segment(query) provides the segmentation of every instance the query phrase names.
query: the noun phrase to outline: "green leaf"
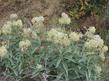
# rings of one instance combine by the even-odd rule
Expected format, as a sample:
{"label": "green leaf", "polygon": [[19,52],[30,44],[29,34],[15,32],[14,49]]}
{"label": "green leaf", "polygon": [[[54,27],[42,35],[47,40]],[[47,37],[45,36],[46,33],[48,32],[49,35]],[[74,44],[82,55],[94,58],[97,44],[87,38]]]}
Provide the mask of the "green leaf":
{"label": "green leaf", "polygon": [[56,68],[58,68],[61,62],[61,58],[59,58],[56,64]]}

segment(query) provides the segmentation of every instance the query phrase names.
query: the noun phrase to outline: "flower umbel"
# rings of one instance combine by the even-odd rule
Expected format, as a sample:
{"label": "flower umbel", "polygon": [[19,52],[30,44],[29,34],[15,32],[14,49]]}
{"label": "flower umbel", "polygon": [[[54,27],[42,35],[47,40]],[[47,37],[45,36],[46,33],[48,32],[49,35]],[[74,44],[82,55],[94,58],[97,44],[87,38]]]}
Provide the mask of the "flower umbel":
{"label": "flower umbel", "polygon": [[79,41],[81,36],[80,34],[75,32],[71,32],[69,35],[70,40],[73,41]]}
{"label": "flower umbel", "polygon": [[23,40],[25,41],[20,41],[19,46],[19,47],[23,53],[25,51],[31,46],[31,42],[28,40]]}
{"label": "flower umbel", "polygon": [[100,66],[96,65],[95,68],[95,72],[99,75],[101,73],[102,69]]}
{"label": "flower umbel", "polygon": [[62,32],[60,32],[54,29],[50,29],[52,30],[48,31],[48,40],[53,42],[56,43],[66,46],[68,46],[70,43],[70,39],[69,41],[68,35]]}
{"label": "flower umbel", "polygon": [[30,28],[25,28],[24,27],[23,32],[22,34],[24,38],[28,38],[37,39],[38,37],[35,31],[34,31]]}
{"label": "flower umbel", "polygon": [[9,34],[13,33],[12,32],[11,22],[7,22],[6,25],[5,23],[1,30],[2,33],[6,35]]}
{"label": "flower umbel", "polygon": [[71,19],[70,18],[66,13],[62,13],[61,16],[61,18],[59,18],[59,23],[62,24],[70,24],[71,23]]}
{"label": "flower umbel", "polygon": [[10,16],[10,20],[13,20],[11,21],[16,20],[17,20],[18,16],[17,14],[11,14]]}
{"label": "flower umbel", "polygon": [[5,46],[1,46],[0,49],[0,57],[4,57],[8,52]]}

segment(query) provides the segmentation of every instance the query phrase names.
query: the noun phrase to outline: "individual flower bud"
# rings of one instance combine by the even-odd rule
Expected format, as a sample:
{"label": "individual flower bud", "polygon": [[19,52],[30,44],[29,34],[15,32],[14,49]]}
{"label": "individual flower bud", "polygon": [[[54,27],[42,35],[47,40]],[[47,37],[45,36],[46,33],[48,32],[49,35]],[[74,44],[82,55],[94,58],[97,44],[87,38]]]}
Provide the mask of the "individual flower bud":
{"label": "individual flower bud", "polygon": [[2,57],[6,56],[6,55],[8,52],[5,46],[1,46],[0,49],[0,57]]}
{"label": "individual flower bud", "polygon": [[103,52],[107,52],[108,50],[108,46],[104,46],[102,49]]}
{"label": "individual flower bud", "polygon": [[61,15],[62,17],[67,18],[68,18],[68,15],[67,14],[63,12]]}
{"label": "individual flower bud", "polygon": [[95,65],[95,71],[99,76],[102,71],[102,68],[101,67],[97,65],[96,67]]}
{"label": "individual flower bud", "polygon": [[88,31],[94,34],[96,32],[96,28],[94,27],[89,27]]}
{"label": "individual flower bud", "polygon": [[61,16],[63,17],[59,18],[59,23],[62,24],[70,24],[71,22],[70,16],[69,18],[68,15],[64,13],[63,12]]}
{"label": "individual flower bud", "polygon": [[20,41],[19,46],[19,48],[22,49],[20,50],[24,52],[25,51],[31,46],[31,42],[28,40],[23,40],[25,41]]}
{"label": "individual flower bud", "polygon": [[18,15],[16,14],[11,14],[10,16],[10,20],[17,20],[18,19]]}
{"label": "individual flower bud", "polygon": [[38,64],[37,63],[37,67],[36,65],[37,69],[42,69],[44,67],[42,65]]}
{"label": "individual flower bud", "polygon": [[69,39],[72,41],[79,41],[80,39],[80,34],[79,34],[75,32],[71,32],[69,35]]}

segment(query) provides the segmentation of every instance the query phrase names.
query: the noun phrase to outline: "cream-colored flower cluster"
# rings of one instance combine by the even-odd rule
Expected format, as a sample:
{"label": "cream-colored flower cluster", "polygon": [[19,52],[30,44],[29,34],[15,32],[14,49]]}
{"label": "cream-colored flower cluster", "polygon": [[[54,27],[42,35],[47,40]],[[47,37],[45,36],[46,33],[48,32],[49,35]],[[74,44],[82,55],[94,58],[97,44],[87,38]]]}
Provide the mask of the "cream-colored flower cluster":
{"label": "cream-colored flower cluster", "polygon": [[24,41],[20,41],[19,44],[19,48],[20,48],[22,52],[24,52],[31,46],[31,42],[28,40],[22,40]]}
{"label": "cream-colored flower cluster", "polygon": [[36,68],[37,66],[37,69],[42,69],[44,67],[40,64],[37,64]]}
{"label": "cream-colored flower cluster", "polygon": [[68,36],[68,35],[62,32],[60,32],[54,29],[50,29],[52,30],[48,31],[48,40],[53,42],[56,43],[66,46],[68,46],[70,43]]}
{"label": "cream-colored flower cluster", "polygon": [[97,65],[95,67],[95,71],[97,75],[100,75],[102,71],[102,70],[101,66]]}
{"label": "cream-colored flower cluster", "polygon": [[7,22],[6,25],[5,23],[1,30],[1,33],[7,35],[7,34],[11,34],[12,32],[11,22]]}
{"label": "cream-colored flower cluster", "polygon": [[100,48],[104,46],[104,42],[101,38],[97,39],[95,38],[94,38],[87,40],[85,43],[85,47],[92,49],[92,48],[95,49],[96,47],[96,49]]}
{"label": "cream-colored flower cluster", "polygon": [[[38,39],[38,37],[36,31],[35,32],[34,27],[32,28],[33,27],[28,28],[24,27],[23,26],[22,20],[18,19],[18,18],[17,14],[12,14],[10,15],[10,19],[7,23],[6,21],[6,25],[5,23],[4,25],[0,30],[0,35],[2,36],[7,35],[12,36],[10,35],[14,36],[12,35],[19,35],[17,34],[21,35],[21,38],[18,40],[24,40],[19,42],[19,47],[21,50],[22,51],[26,51],[31,45],[31,44],[30,40],[37,39]],[[32,23],[34,24],[36,24],[36,25],[35,26],[42,23],[43,23],[44,19],[44,17],[42,16],[38,17],[36,17],[32,19]],[[6,40],[2,41],[4,42],[0,42],[0,46],[1,45],[7,46],[3,44]],[[11,45],[11,41],[9,41],[10,43]],[[36,23],[39,23],[37,24]]]}
{"label": "cream-colored flower cluster", "polygon": [[78,42],[80,39],[82,35],[82,34],[76,32],[72,32],[69,34],[63,33],[65,32],[60,32],[55,29],[50,29],[52,30],[48,31],[48,40],[53,42],[56,43],[66,46],[70,45],[72,42]]}
{"label": "cream-colored flower cluster", "polygon": [[92,27],[90,28],[89,28],[87,32],[84,34],[76,32],[72,32],[68,34],[67,34],[63,32],[57,31],[56,29],[52,29],[49,31],[48,32],[48,40],[53,42],[56,43],[66,46],[70,45],[72,42],[78,42],[83,38],[85,37],[86,39],[84,44],[83,44],[86,49],[92,50],[96,50],[101,52],[102,54],[101,54],[102,60],[105,56],[102,55],[103,54],[106,52],[108,51],[108,46],[105,45],[103,40],[100,36],[95,34],[96,29],[94,28],[96,27]]}
{"label": "cream-colored flower cluster", "polygon": [[103,39],[100,39],[102,38],[98,35],[96,35],[94,34],[96,30],[95,27],[90,27],[86,33],[85,35],[87,36],[87,41],[85,43],[85,47],[89,49],[97,49],[103,52],[104,52],[108,51],[108,47],[104,45],[104,43]]}
{"label": "cream-colored flower cluster", "polygon": [[33,25],[33,29],[37,31],[38,32],[44,32],[45,29],[44,24],[44,17],[42,16],[38,16],[40,17],[34,17],[31,21]]}
{"label": "cream-colored flower cluster", "polygon": [[25,38],[28,38],[37,39],[38,37],[35,31],[34,31],[30,28],[23,28],[22,36]]}
{"label": "cream-colored flower cluster", "polygon": [[0,57],[3,57],[1,58],[5,57],[8,52],[5,46],[1,46],[0,49]]}
{"label": "cream-colored flower cluster", "polygon": [[6,21],[6,25],[5,23],[4,25],[1,29],[1,33],[7,35],[7,34],[11,34],[13,29],[15,29],[16,27],[16,29],[24,27],[23,26],[22,20],[18,19],[16,18],[18,18],[17,14],[12,14],[11,16],[10,14],[10,18],[11,20],[7,22]]}
{"label": "cream-colored flower cluster", "polygon": [[32,19],[32,23],[36,23],[39,22],[37,23],[42,22],[44,21],[44,17],[42,16],[38,16],[40,17],[35,17]]}
{"label": "cream-colored flower cluster", "polygon": [[12,20],[13,21],[18,19],[18,15],[14,13],[10,15],[10,20]]}
{"label": "cream-colored flower cluster", "polygon": [[85,34],[85,36],[89,37],[87,38],[92,38],[94,35],[96,31],[96,28],[92,26],[93,27],[89,27],[89,28]]}
{"label": "cream-colored flower cluster", "polygon": [[108,46],[105,45],[103,40],[100,36],[95,34],[95,29],[96,31],[95,27],[91,27],[93,28],[89,28],[85,35],[87,38],[87,39],[84,45],[85,47],[86,48],[90,50],[95,50],[100,52],[100,55],[98,55],[102,58],[100,59],[104,61],[105,60],[105,56],[104,53],[108,51]]}
{"label": "cream-colored flower cluster", "polygon": [[76,41],[76,42],[80,40],[81,37],[82,39],[83,34],[81,33],[73,32],[72,31],[69,35],[70,40],[72,41]]}
{"label": "cream-colored flower cluster", "polygon": [[70,24],[71,23],[71,19],[70,18],[66,13],[62,13],[61,16],[61,18],[59,18],[59,23],[62,24]]}

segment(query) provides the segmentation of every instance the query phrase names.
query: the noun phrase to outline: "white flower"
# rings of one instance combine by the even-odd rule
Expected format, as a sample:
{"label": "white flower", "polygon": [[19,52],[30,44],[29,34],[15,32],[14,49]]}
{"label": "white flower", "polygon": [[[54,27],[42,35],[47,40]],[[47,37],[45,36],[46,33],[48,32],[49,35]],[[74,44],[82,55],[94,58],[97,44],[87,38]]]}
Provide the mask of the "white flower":
{"label": "white flower", "polygon": [[40,17],[34,17],[32,20],[32,22],[33,24],[39,22],[43,22],[44,21],[44,17],[42,16],[38,16]]}
{"label": "white flower", "polygon": [[43,66],[39,64],[37,64],[37,69],[42,69]]}
{"label": "white flower", "polygon": [[5,46],[3,47],[8,47],[10,42],[9,40],[2,40],[4,41],[0,41],[0,45]]}
{"label": "white flower", "polygon": [[10,17],[11,20],[16,20],[18,17],[18,15],[16,14],[11,14]]}
{"label": "white flower", "polygon": [[102,38],[101,40],[101,37],[98,35],[94,35],[90,38],[92,39],[89,39],[89,40],[85,42],[85,47],[90,49],[97,48],[95,49],[100,49],[104,46],[104,42]]}
{"label": "white flower", "polygon": [[96,28],[94,27],[89,27],[88,31],[94,34],[96,32]]}
{"label": "white flower", "polygon": [[101,48],[103,46],[104,42],[102,39],[97,40],[93,39],[90,40],[86,42],[85,43],[85,47],[90,49],[97,48]]}
{"label": "white flower", "polygon": [[70,43],[70,39],[69,41],[68,35],[62,32],[60,32],[54,29],[51,29],[48,33],[48,41],[52,41],[53,42],[64,46],[68,46]]}
{"label": "white flower", "polygon": [[70,41],[68,37],[69,36],[64,36],[61,42],[60,43],[65,46],[69,46],[70,45]]}
{"label": "white flower", "polygon": [[95,36],[96,37],[98,37],[93,34],[97,31],[96,30],[95,27],[89,27],[88,31],[85,33],[85,36],[89,38],[93,38]]}
{"label": "white flower", "polygon": [[94,37],[94,34],[88,31],[85,33],[85,35],[88,39],[89,37],[89,39]]}
{"label": "white flower", "polygon": [[101,35],[93,35],[93,37],[92,38],[97,40],[102,38],[99,36]]}
{"label": "white flower", "polygon": [[38,38],[38,37],[35,31],[34,31],[30,28],[24,28],[23,31],[23,36],[27,38],[31,38],[35,39]]}
{"label": "white flower", "polygon": [[19,46],[19,48],[22,50],[20,51],[25,51],[31,46],[31,42],[28,40],[23,40],[25,41],[20,41]]}
{"label": "white flower", "polygon": [[44,20],[44,17],[42,16],[38,16],[40,17],[35,17],[31,20],[33,24],[33,29],[38,32],[38,33],[43,32],[45,31],[44,22],[43,24]]}
{"label": "white flower", "polygon": [[30,38],[37,39],[38,39],[38,36],[35,31],[32,31],[30,36],[32,37]]}
{"label": "white flower", "polygon": [[23,31],[23,36],[25,37],[29,37],[31,32],[32,32],[31,28],[24,28]]}
{"label": "white flower", "polygon": [[103,52],[107,52],[108,50],[108,46],[103,46],[102,50]]}
{"label": "white flower", "polygon": [[20,20],[14,21],[12,21],[12,26],[22,28],[23,26],[22,20],[18,19]]}
{"label": "white flower", "polygon": [[68,18],[68,15],[67,14],[63,12],[61,15],[62,17],[67,18]]}
{"label": "white flower", "polygon": [[70,24],[71,23],[71,19],[69,18],[67,14],[63,13],[62,14],[61,16],[63,17],[59,18],[59,23],[62,24]]}
{"label": "white flower", "polygon": [[53,29],[51,29],[51,30],[47,32],[48,36],[48,40],[52,41],[55,36],[58,32],[57,30]]}
{"label": "white flower", "polygon": [[102,61],[106,60],[105,59],[105,57],[104,53],[102,53],[99,55]]}
{"label": "white flower", "polygon": [[97,41],[93,40],[88,40],[90,41],[85,42],[85,44],[84,44],[86,48],[90,49],[97,48],[98,44]]}
{"label": "white flower", "polygon": [[75,32],[71,32],[69,35],[69,39],[72,41],[79,41],[81,36],[82,35]]}
{"label": "white flower", "polygon": [[11,34],[12,32],[11,24],[12,23],[8,22],[5,24],[4,25],[2,28],[1,32],[4,34]]}
{"label": "white flower", "polygon": [[8,52],[5,46],[1,46],[0,49],[0,57],[4,57]]}
{"label": "white flower", "polygon": [[24,26],[23,25],[22,20],[21,21],[20,19],[16,21],[16,25],[20,27]]}
{"label": "white flower", "polygon": [[96,65],[95,68],[95,72],[99,75],[101,73],[102,69],[100,66]]}

